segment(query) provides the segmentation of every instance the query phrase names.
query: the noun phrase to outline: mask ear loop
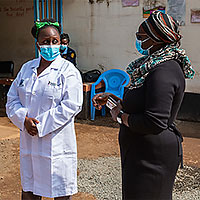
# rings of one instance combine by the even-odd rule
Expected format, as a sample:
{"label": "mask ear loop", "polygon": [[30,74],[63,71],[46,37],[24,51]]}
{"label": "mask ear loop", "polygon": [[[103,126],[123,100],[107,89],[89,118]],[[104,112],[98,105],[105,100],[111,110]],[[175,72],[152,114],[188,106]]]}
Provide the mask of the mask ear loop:
{"label": "mask ear loop", "polygon": [[152,38],[148,38],[142,41],[140,39],[141,43],[141,48],[146,51],[147,49],[148,53],[149,55],[150,53],[150,49],[154,46],[152,45],[146,49],[143,49],[142,47],[142,43],[146,42],[148,40]]}
{"label": "mask ear loop", "polygon": [[163,44],[165,42],[158,42],[153,39],[149,37],[149,39],[151,39],[154,43],[159,44]]}
{"label": "mask ear loop", "polygon": [[36,45],[40,53],[40,46],[38,41],[37,40]]}
{"label": "mask ear loop", "polygon": [[[153,43],[155,43],[159,45],[159,44],[163,44],[164,42],[157,42],[157,41],[155,41],[155,40],[149,37],[146,39],[142,41],[141,41],[141,46],[143,42],[146,42],[147,40],[149,40],[149,39],[153,41]],[[151,45],[150,47],[147,48],[147,49],[145,49],[146,50],[148,51],[148,54],[150,54],[150,49],[154,46],[154,44]],[[144,50],[144,49],[143,50]]]}

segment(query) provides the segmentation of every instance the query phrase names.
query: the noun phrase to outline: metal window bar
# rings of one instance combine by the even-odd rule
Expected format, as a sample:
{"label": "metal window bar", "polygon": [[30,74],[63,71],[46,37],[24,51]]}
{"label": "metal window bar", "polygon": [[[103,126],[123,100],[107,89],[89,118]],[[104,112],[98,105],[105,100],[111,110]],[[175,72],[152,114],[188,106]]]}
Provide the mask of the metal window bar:
{"label": "metal window bar", "polygon": [[63,6],[62,6],[63,4],[63,0],[59,0],[59,11],[58,9],[59,15],[59,22],[61,25],[61,32],[63,32]]}
{"label": "metal window bar", "polygon": [[57,22],[58,20],[58,0],[55,0],[55,18]]}
{"label": "metal window bar", "polygon": [[50,3],[51,9],[51,18],[53,18],[53,0],[51,0],[51,5]]}
{"label": "metal window bar", "polygon": [[46,17],[49,18],[49,4],[48,0],[46,0]]}
{"label": "metal window bar", "polygon": [[44,0],[41,0],[41,6],[42,16],[41,14],[43,20],[44,18]]}

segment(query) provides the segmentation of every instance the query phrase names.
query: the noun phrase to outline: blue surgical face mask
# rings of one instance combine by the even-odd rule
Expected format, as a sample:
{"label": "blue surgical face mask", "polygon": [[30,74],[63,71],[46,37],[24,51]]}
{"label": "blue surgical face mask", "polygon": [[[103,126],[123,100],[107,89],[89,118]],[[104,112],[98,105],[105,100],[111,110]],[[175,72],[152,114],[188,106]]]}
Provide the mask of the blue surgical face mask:
{"label": "blue surgical face mask", "polygon": [[43,58],[48,61],[52,61],[55,60],[58,55],[60,55],[60,45],[42,45],[38,46],[40,47],[40,53]]}
{"label": "blue surgical face mask", "polygon": [[60,50],[64,52],[65,51],[67,50],[68,46],[66,45],[61,45],[60,48]]}
{"label": "blue surgical face mask", "polygon": [[143,45],[141,44],[149,39],[149,38],[143,41],[139,40],[136,38],[136,45],[135,43],[136,47],[136,48],[140,54],[141,53],[143,55],[149,55],[149,51],[152,47],[151,45],[148,49],[144,50],[141,45]]}

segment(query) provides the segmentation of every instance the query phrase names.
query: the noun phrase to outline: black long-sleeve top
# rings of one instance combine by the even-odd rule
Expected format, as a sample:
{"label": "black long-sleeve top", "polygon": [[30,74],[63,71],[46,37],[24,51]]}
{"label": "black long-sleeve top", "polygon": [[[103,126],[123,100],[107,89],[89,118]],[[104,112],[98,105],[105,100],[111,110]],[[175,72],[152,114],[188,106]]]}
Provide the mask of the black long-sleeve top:
{"label": "black long-sleeve top", "polygon": [[139,88],[135,89],[129,90],[125,93],[123,101],[123,108],[126,113],[130,114],[128,121],[129,125],[128,131],[132,134],[146,135],[147,134],[157,134],[168,127],[175,119],[181,104],[184,93],[185,87],[185,80],[183,72],[179,64],[175,60],[170,60],[160,64],[151,71],[146,78],[143,86]]}
{"label": "black long-sleeve top", "polygon": [[185,80],[183,72],[178,62],[171,60],[162,63],[156,66],[147,76],[143,86],[137,89],[127,90],[124,95],[123,102],[123,108],[126,113],[130,114],[128,119],[129,128],[122,124],[120,127],[119,139],[122,167],[122,187],[124,199],[154,199],[158,200],[163,199],[171,199],[172,188],[176,173],[180,160],[180,144],[175,129],[167,128],[172,124],[175,119],[182,101],[185,87]]}

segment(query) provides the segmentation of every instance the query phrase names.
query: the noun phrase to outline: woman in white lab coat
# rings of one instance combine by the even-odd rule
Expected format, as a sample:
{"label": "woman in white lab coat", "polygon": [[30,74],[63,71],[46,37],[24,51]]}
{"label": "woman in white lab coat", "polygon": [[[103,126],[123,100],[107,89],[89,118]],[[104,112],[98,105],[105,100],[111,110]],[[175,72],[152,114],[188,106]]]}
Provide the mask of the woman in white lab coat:
{"label": "woman in white lab coat", "polygon": [[82,104],[82,80],[79,72],[74,65],[60,56],[60,27],[59,23],[52,19],[46,19],[36,22],[32,29],[32,34],[37,41],[37,47],[40,52],[40,57],[24,64],[10,88],[7,97],[6,111],[9,118],[20,130],[20,164],[21,182],[23,190],[22,195],[23,200],[41,199],[42,196],[62,200],[70,199],[72,195],[77,192],[77,153],[76,140],[74,126],[74,117],[80,112]]}

